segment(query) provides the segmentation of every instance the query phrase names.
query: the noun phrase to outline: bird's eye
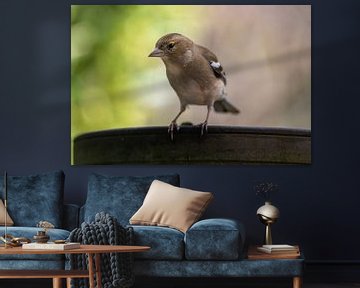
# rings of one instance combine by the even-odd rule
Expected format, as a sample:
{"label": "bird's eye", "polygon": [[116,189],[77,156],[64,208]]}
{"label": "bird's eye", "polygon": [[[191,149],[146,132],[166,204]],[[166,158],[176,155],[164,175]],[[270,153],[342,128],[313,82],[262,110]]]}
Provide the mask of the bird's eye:
{"label": "bird's eye", "polygon": [[170,51],[175,45],[175,42],[170,42],[167,46],[167,47]]}

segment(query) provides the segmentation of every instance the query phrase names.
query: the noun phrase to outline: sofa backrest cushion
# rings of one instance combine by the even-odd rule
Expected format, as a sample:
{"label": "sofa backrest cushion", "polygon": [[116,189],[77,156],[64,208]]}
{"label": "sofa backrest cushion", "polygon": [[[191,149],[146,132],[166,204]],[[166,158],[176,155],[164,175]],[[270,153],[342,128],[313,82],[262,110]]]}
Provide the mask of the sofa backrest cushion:
{"label": "sofa backrest cushion", "polygon": [[[7,200],[8,212],[16,226],[36,227],[39,221],[47,221],[51,223],[57,228],[62,227],[63,207],[64,181],[64,173],[61,171],[56,171],[52,172],[26,176],[8,176],[7,184],[8,188],[8,202]],[[0,185],[1,196],[4,197],[3,185]],[[1,184],[3,181],[3,175],[0,178]]]}
{"label": "sofa backrest cushion", "polygon": [[94,173],[89,176],[87,197],[84,207],[84,221],[89,222],[93,221],[96,213],[103,212],[108,213],[116,218],[120,224],[124,226],[129,224],[129,220],[134,213],[140,208],[152,182],[156,179],[176,186],[180,186],[180,180],[179,175],[175,174],[169,175],[147,176],[112,176],[102,175]]}

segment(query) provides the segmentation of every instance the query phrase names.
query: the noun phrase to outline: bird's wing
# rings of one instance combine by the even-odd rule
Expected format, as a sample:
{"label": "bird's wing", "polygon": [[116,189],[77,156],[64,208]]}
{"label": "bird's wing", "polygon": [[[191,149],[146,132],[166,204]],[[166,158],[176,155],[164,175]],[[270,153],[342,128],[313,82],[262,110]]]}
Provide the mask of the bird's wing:
{"label": "bird's wing", "polygon": [[226,86],[226,80],[225,73],[215,54],[208,49],[202,46],[198,45],[197,46],[201,54],[209,63],[209,64],[213,71],[215,76],[218,78],[220,78],[224,83]]}

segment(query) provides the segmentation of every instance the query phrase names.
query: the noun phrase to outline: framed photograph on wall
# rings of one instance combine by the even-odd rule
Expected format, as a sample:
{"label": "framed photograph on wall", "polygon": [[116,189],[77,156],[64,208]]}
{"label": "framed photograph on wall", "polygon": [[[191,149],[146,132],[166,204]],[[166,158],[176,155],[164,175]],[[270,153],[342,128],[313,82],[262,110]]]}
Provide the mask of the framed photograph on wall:
{"label": "framed photograph on wall", "polygon": [[250,164],[311,164],[311,5],[71,5],[71,140],[73,165],[102,164],[190,164],[194,163],[217,164],[237,163]]}

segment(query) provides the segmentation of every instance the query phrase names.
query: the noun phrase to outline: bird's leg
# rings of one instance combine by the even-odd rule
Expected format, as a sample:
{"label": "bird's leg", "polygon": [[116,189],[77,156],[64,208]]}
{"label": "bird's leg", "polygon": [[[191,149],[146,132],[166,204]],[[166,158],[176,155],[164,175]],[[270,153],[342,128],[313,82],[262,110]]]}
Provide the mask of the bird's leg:
{"label": "bird's leg", "polygon": [[207,128],[208,120],[210,113],[212,109],[212,106],[207,106],[207,114],[206,118],[204,122],[200,124],[201,131],[200,133],[200,137],[203,137],[206,133],[207,135]]}
{"label": "bird's leg", "polygon": [[170,137],[171,141],[174,141],[174,134],[178,129],[178,127],[176,123],[177,120],[184,111],[185,111],[186,107],[186,106],[181,105],[180,111],[176,116],[171,122],[168,128],[168,133]]}

